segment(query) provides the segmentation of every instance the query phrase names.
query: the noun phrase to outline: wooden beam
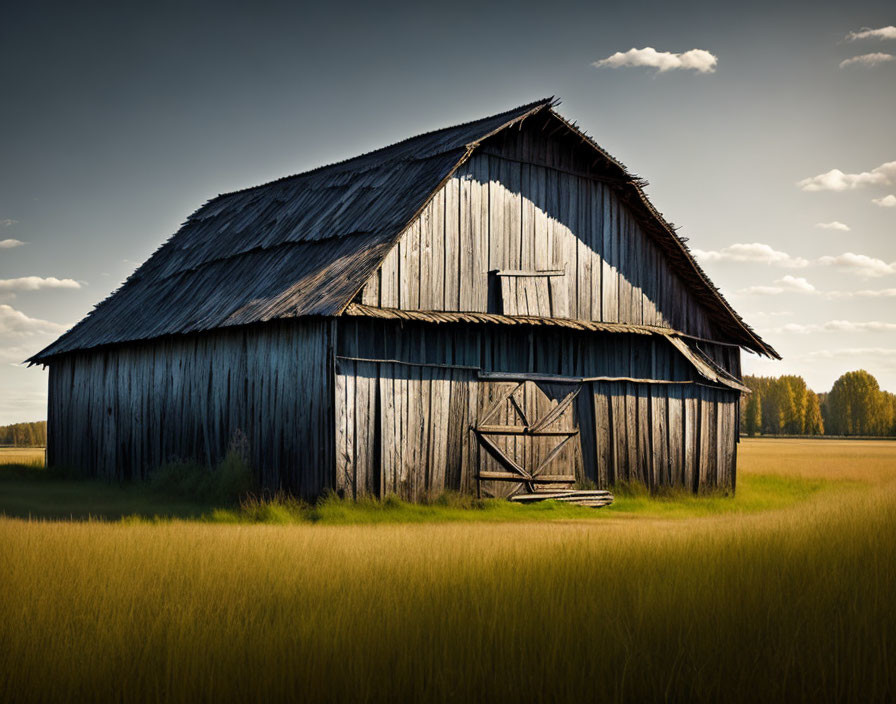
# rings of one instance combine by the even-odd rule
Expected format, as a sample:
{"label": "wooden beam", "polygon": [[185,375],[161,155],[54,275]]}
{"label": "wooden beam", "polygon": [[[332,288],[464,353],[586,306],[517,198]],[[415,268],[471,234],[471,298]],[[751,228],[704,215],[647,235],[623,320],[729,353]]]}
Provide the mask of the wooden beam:
{"label": "wooden beam", "polygon": [[579,429],[569,430],[541,430],[535,431],[528,427],[512,425],[486,425],[475,427],[475,432],[485,435],[514,435],[540,437],[559,436],[573,436],[578,435]]}
{"label": "wooden beam", "polygon": [[489,272],[500,277],[552,277],[565,276],[566,271],[557,269],[559,270],[496,270]]}
{"label": "wooden beam", "polygon": [[552,483],[575,482],[575,475],[545,475],[533,477],[526,479],[517,474],[510,472],[496,472],[480,471],[477,477],[481,480],[506,481],[532,483]]}

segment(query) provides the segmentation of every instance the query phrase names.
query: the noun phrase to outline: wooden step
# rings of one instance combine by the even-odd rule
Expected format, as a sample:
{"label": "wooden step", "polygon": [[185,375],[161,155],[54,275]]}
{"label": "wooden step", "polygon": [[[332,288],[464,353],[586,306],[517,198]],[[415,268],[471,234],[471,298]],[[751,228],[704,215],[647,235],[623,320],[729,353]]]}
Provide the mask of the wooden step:
{"label": "wooden step", "polygon": [[603,490],[557,490],[513,495],[509,501],[528,504],[548,500],[558,501],[596,508],[609,505],[613,502],[614,498],[611,492]]}

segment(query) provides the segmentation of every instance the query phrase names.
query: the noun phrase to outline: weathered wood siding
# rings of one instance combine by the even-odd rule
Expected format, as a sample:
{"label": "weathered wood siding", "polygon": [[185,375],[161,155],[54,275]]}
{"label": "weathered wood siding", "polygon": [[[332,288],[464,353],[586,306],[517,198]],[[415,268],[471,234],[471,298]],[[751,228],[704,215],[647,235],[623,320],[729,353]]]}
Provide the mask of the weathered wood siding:
{"label": "weathered wood siding", "polygon": [[[568,420],[580,431],[574,443],[563,450],[562,464],[581,481],[590,480],[602,487],[625,481],[639,481],[651,487],[682,486],[695,491],[702,487],[735,488],[738,392],[703,386],[690,365],[662,337],[558,331],[547,334],[503,326],[429,325],[357,320],[339,320],[336,386],[336,489],[350,496],[398,494],[414,501],[447,490],[474,492],[479,470],[494,471],[493,461],[471,430],[495,401],[520,381],[487,379],[488,372],[555,375],[574,377],[624,377],[674,383],[630,381],[587,381],[580,383],[533,382],[554,406],[562,395],[557,387],[580,388]],[[545,458],[550,440],[514,438],[501,447],[522,463],[531,462],[528,452]],[[486,494],[502,495],[510,487],[496,482],[482,482]],[[510,411],[504,410],[499,423],[511,423]]]}
{"label": "weathered wood siding", "polygon": [[[415,310],[471,311],[515,314],[518,310],[549,311],[551,315],[587,320],[666,326],[703,338],[718,339],[702,305],[697,301],[610,185],[594,176],[573,143],[548,138],[524,123],[524,128],[506,131],[498,141],[486,142],[435,195],[360,293],[359,302],[382,307]],[[500,281],[494,271],[540,272],[559,269],[566,273],[559,281],[550,280],[551,286]],[[554,295],[562,288],[564,301]]]}
{"label": "weathered wood siding", "polygon": [[330,321],[304,321],[279,323],[108,348],[59,357],[50,364],[48,460],[51,465],[76,468],[88,475],[114,479],[140,479],[165,462],[182,459],[214,464],[223,457],[234,434],[240,430],[248,439],[251,465],[265,487],[284,487],[306,496],[314,496],[332,485],[333,409]]}

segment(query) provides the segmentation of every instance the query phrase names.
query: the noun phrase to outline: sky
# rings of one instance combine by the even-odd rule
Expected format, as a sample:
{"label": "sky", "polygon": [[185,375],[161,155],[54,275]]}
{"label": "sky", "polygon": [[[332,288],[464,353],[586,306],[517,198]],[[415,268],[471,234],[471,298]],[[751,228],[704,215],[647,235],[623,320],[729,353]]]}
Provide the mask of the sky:
{"label": "sky", "polygon": [[783,355],[781,362],[744,354],[745,373],[801,374],[815,391],[826,391],[842,372],[865,367],[889,390],[896,391],[896,15],[892,2],[616,3],[576,2],[454,3],[303,3],[256,0],[250,3],[17,3],[4,9],[0,35],[0,424],[46,418],[46,371],[20,363],[70,327],[113,291],[208,198],[359,154],[415,134],[478,118],[553,94],[562,100],[559,110],[648,183],[647,195],[679,231],[735,309]]}

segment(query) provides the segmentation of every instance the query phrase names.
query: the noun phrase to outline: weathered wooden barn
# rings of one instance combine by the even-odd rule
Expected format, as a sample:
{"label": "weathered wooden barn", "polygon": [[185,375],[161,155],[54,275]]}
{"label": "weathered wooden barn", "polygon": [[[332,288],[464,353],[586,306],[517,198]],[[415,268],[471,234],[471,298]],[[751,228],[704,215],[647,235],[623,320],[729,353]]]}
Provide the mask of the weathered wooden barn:
{"label": "weathered wooden barn", "polygon": [[651,487],[735,487],[741,349],[777,357],[720,295],[671,226],[649,203],[638,180],[580,130],[559,116],[549,98],[485,119],[422,135],[346,161],[215,198],[199,209],[125,284],[66,334],[29,361],[50,366],[48,462],[111,478],[140,478],[173,457],[215,465],[238,430],[248,438],[252,467],[266,487],[282,487],[309,498],[332,489],[349,496],[398,494],[412,500],[448,490],[496,495],[590,481],[600,487],[637,479]]}

